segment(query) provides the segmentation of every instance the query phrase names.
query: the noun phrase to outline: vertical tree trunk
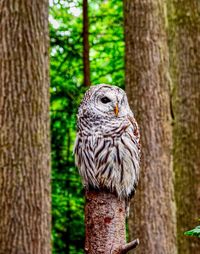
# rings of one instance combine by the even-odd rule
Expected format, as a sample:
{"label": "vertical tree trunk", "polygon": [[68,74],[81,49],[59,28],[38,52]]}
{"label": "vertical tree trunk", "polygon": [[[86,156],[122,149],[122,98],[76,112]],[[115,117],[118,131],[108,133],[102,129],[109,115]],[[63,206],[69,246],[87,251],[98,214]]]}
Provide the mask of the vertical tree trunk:
{"label": "vertical tree trunk", "polygon": [[194,0],[190,1],[184,0],[176,1],[172,0],[169,12],[171,41],[170,39],[171,59],[171,69],[173,85],[173,97],[174,125],[173,135],[174,141],[174,168],[176,177],[175,188],[177,207],[177,221],[178,243],[179,254],[196,254],[200,252],[200,244],[199,239],[186,237],[183,232],[197,225],[197,220],[200,216],[200,0]]}
{"label": "vertical tree trunk", "polygon": [[132,109],[140,126],[142,146],[141,171],[139,186],[135,198],[132,203],[129,221],[129,230],[131,238],[137,236],[141,243],[138,249],[133,253],[150,254],[158,253],[161,254],[172,254],[176,253],[175,207],[173,185],[173,176],[171,156],[172,142],[172,134],[170,108],[169,86],[168,77],[168,51],[165,27],[165,7],[164,2],[158,0],[140,1],[124,0],[125,16],[125,31],[126,53],[126,89]]}
{"label": "vertical tree trunk", "polygon": [[42,0],[28,1],[23,0],[7,1],[0,0],[0,115],[0,254],[50,254],[50,153],[49,130],[49,89],[48,66],[48,0]]}
{"label": "vertical tree trunk", "polygon": [[89,27],[88,10],[88,0],[83,0],[83,60],[84,78],[84,84],[85,86],[89,86],[91,85],[90,76],[90,70],[89,53]]}

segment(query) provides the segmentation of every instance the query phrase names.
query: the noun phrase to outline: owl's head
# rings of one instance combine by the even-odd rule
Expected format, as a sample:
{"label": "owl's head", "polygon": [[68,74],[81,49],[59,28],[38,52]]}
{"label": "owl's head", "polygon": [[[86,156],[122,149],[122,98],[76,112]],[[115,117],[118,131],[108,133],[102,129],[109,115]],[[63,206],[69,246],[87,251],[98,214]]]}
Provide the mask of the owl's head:
{"label": "owl's head", "polygon": [[83,100],[79,109],[79,115],[91,116],[96,117],[103,117],[110,118],[123,117],[129,114],[129,115],[132,114],[129,106],[126,94],[122,89],[118,87],[105,84],[101,84],[99,85],[93,86],[86,92]]}

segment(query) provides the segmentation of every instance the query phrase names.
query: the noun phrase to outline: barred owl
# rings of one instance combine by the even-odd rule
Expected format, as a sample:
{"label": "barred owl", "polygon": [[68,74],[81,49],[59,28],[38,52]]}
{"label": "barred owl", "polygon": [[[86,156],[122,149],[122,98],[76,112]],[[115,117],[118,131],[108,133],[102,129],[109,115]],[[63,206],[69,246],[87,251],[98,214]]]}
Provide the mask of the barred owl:
{"label": "barred owl", "polygon": [[105,189],[116,194],[121,199],[127,199],[134,194],[138,182],[139,174],[140,146],[138,125],[131,110],[130,109],[125,92],[118,87],[104,84],[99,84],[101,85],[92,86],[86,93],[78,111],[77,134],[74,150],[76,164],[82,177],[83,183],[86,189],[90,187],[100,189]]}

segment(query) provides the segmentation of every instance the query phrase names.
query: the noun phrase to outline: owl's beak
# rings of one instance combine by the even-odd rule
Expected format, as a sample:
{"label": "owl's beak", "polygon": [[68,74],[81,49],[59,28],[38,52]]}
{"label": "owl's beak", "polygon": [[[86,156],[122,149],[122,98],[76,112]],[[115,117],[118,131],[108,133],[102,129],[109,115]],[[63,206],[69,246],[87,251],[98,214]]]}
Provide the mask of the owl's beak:
{"label": "owl's beak", "polygon": [[118,102],[114,108],[114,112],[117,118],[119,111],[118,104]]}

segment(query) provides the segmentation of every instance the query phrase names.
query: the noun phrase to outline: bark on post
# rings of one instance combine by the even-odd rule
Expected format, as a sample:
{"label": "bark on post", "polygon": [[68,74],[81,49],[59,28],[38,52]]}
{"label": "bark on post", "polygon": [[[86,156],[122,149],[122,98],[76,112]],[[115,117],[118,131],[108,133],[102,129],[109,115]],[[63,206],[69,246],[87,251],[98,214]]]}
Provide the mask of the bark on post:
{"label": "bark on post", "polygon": [[137,246],[139,242],[137,239],[130,243],[126,244],[125,213],[125,200],[119,200],[114,194],[102,191],[87,191],[86,194],[85,217],[86,232],[85,247],[85,253],[90,254],[124,254],[133,249]]}
{"label": "bark on post", "polygon": [[83,60],[84,78],[84,84],[85,86],[89,86],[91,85],[90,76],[90,69],[89,52],[89,26],[88,9],[88,0],[83,0]]}
{"label": "bark on post", "polygon": [[142,149],[141,170],[139,186],[132,207],[129,219],[129,229],[131,237],[138,236],[141,242],[140,247],[135,252],[139,254],[152,254],[156,253],[163,254],[172,254],[176,253],[176,225],[175,208],[173,184],[173,176],[171,156],[172,151],[172,134],[170,108],[168,60],[168,50],[166,34],[166,16],[165,12],[166,8],[164,1],[154,0],[124,0],[125,14],[125,31],[126,53],[126,89],[130,104],[133,111],[140,126]]}

